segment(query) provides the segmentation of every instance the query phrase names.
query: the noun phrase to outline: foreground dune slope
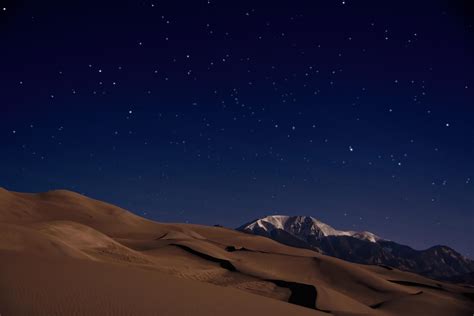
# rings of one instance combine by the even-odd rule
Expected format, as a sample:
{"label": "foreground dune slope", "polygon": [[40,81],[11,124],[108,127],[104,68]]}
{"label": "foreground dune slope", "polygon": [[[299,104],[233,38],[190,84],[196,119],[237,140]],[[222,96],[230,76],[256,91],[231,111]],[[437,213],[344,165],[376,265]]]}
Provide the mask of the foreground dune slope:
{"label": "foreground dune slope", "polygon": [[172,277],[159,272],[118,265],[101,264],[96,262],[53,258],[44,258],[40,259],[29,256],[2,253],[0,257],[3,266],[0,272],[0,304],[3,315],[223,315],[264,314],[268,312],[274,315],[315,315],[311,310],[279,301],[254,295],[231,288],[222,288],[204,283]]}
{"label": "foreground dune slope", "polygon": [[465,286],[442,283],[386,267],[357,265],[306,250],[284,246],[266,238],[248,235],[225,228],[180,224],[163,224],[147,220],[120,208],[68,191],[55,191],[38,194],[15,193],[0,189],[0,315],[235,315],[249,314],[290,315],[471,315],[474,311],[474,289]]}

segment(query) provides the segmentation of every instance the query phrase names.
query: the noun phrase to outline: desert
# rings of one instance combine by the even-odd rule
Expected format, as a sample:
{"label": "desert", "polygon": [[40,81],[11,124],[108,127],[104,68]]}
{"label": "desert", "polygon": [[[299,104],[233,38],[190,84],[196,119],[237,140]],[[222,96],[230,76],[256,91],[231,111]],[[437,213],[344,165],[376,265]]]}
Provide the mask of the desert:
{"label": "desert", "polygon": [[264,237],[249,235],[227,228],[185,224],[167,224],[150,221],[118,207],[68,191],[54,191],[36,194],[18,193],[0,189],[0,315],[246,315],[441,315],[471,315],[474,308],[474,289],[468,285],[444,283],[413,274],[381,266],[356,264],[323,255],[313,251],[286,246]]}

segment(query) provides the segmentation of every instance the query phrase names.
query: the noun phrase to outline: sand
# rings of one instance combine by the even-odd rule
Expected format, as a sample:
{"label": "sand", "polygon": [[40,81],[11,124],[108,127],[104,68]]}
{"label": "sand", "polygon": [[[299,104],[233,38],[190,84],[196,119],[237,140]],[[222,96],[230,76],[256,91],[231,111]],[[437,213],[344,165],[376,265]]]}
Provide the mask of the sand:
{"label": "sand", "polygon": [[55,191],[38,194],[15,193],[0,188],[0,315],[262,315],[474,315],[474,289],[466,286],[443,283],[409,273],[383,267],[360,265],[321,255],[313,251],[289,247],[266,238],[244,234],[227,228],[182,224],[164,224],[144,219],[125,210],[69,191]]}

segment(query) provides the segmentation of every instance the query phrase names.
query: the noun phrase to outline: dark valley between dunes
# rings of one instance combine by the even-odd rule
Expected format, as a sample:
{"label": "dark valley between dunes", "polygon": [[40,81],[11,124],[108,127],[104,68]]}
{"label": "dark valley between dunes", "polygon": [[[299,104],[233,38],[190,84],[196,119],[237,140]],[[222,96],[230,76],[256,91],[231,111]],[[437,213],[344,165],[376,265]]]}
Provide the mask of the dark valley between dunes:
{"label": "dark valley between dunes", "polygon": [[[391,267],[353,263],[322,254],[317,251],[287,246],[265,237],[253,235],[226,228],[186,224],[168,224],[151,221],[114,206],[68,191],[54,191],[37,194],[18,193],[0,189],[0,315],[258,315],[407,315],[471,315],[474,308],[474,288],[466,284],[439,281]],[[359,240],[372,239],[373,235],[359,236]]]}

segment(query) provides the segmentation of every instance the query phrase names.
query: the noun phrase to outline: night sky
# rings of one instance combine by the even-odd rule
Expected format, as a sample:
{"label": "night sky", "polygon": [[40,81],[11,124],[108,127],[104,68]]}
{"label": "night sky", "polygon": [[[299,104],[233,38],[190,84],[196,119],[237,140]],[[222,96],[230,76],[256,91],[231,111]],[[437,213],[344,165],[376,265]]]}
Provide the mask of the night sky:
{"label": "night sky", "polygon": [[0,187],[28,193],[67,188],[124,207],[142,216],[161,221],[218,224],[233,227],[269,214],[310,215],[340,229],[369,230],[383,237],[421,249],[443,243],[474,258],[474,53],[473,10],[467,1],[366,1],[360,0],[292,1],[144,1],[0,1]]}

